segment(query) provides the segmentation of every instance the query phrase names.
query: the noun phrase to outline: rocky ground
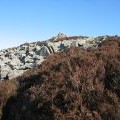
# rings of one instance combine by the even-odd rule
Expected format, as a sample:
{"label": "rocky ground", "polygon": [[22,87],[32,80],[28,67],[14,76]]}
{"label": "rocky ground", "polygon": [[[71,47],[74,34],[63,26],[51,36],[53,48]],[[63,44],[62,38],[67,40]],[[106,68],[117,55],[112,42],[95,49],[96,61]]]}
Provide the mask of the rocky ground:
{"label": "rocky ground", "polygon": [[74,47],[80,47],[87,48],[92,47],[97,47],[99,43],[100,43],[105,40],[107,36],[103,36],[95,38],[92,38],[84,36],[76,36],[68,37],[62,33],[59,33],[57,36],[50,39],[42,42],[26,43],[14,48],[5,49],[0,51],[0,78],[1,80],[8,79],[12,79],[18,76],[23,74],[26,70],[33,68],[40,64],[41,64],[41,62],[45,60],[47,57],[48,56],[56,52],[58,52],[62,51],[67,48]]}

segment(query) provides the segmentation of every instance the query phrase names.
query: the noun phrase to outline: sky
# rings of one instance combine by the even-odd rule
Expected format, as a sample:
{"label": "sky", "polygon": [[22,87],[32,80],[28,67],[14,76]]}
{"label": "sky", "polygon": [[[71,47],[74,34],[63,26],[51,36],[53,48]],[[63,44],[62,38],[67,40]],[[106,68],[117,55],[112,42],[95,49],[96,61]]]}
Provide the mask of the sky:
{"label": "sky", "polygon": [[24,43],[27,42],[29,43],[35,41],[42,41],[57,35],[60,32],[62,32],[69,36],[76,35],[84,35],[92,37],[104,35],[120,35],[120,0],[0,0],[0,49],[6,49],[4,48],[14,47]]}

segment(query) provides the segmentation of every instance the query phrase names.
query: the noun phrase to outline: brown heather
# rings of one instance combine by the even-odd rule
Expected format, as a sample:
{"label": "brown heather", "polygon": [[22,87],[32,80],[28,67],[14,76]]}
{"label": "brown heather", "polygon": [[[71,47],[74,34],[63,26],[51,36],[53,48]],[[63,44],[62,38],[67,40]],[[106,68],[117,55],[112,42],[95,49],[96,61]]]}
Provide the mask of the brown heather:
{"label": "brown heather", "polygon": [[36,68],[25,72],[23,76],[16,78],[16,80],[8,81],[2,81],[0,84],[0,94],[1,116],[1,120],[120,120],[120,37],[109,37],[107,40],[100,44],[97,49],[90,49],[86,50],[79,48],[73,48],[67,49],[60,53],[56,53],[50,57],[39,66]]}

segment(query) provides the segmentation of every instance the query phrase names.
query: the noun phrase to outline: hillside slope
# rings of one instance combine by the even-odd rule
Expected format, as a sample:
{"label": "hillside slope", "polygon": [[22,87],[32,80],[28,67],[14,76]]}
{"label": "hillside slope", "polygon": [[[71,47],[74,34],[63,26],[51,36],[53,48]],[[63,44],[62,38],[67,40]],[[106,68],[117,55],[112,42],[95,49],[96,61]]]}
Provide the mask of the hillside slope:
{"label": "hillside slope", "polygon": [[93,48],[85,49],[77,47],[73,47],[65,50],[59,53],[56,53],[51,56],[40,65],[36,68],[27,71],[21,76],[15,79],[6,81],[0,81],[0,93],[1,115],[1,119],[4,120],[120,120],[120,38],[110,38],[100,44],[99,44],[98,48]]}

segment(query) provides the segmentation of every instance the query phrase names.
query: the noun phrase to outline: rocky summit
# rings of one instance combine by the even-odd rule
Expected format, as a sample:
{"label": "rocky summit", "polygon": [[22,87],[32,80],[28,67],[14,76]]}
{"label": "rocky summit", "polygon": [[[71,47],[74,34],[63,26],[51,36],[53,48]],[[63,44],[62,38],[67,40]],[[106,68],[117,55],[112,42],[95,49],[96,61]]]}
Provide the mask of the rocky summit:
{"label": "rocky summit", "polygon": [[105,40],[107,36],[103,36],[95,38],[91,37],[81,36],[73,36],[69,37],[62,33],[59,33],[56,37],[52,37],[52,38],[45,41],[40,42],[40,41],[32,43],[25,43],[17,47],[13,48],[4,49],[0,51],[0,79],[3,80],[8,79],[12,79],[21,75],[27,70],[33,68],[37,66],[42,62],[50,55],[56,52],[58,52],[62,51],[67,48],[74,47],[92,48],[96,48],[98,45],[100,43]]}
{"label": "rocky summit", "polygon": [[[34,47],[32,49],[32,44],[26,44],[21,46],[15,49],[16,51],[19,48],[18,52],[12,52],[9,54],[4,54],[4,63],[6,55],[6,59],[10,59],[9,63],[5,64],[2,64],[8,66],[1,68],[8,74],[5,76],[7,80],[0,80],[0,120],[120,120],[120,37],[116,36],[107,37],[105,40],[104,37],[93,38],[73,36],[75,37],[67,37],[61,34],[58,35],[64,37],[55,37],[45,42],[40,42],[34,43]],[[10,72],[15,77],[15,74],[20,75],[21,70],[23,70],[24,74],[13,79],[10,79]],[[8,68],[9,70],[9,74],[4,70]],[[38,64],[37,62],[39,58],[40,62]],[[11,55],[12,57],[8,56]],[[43,62],[41,61],[46,60]]]}

